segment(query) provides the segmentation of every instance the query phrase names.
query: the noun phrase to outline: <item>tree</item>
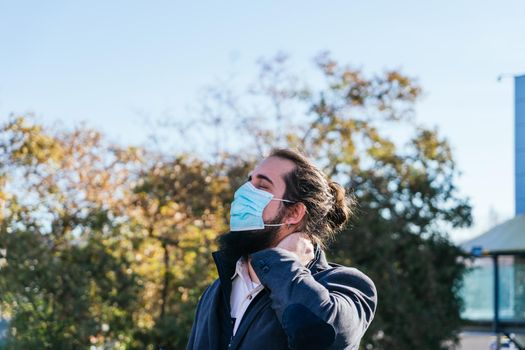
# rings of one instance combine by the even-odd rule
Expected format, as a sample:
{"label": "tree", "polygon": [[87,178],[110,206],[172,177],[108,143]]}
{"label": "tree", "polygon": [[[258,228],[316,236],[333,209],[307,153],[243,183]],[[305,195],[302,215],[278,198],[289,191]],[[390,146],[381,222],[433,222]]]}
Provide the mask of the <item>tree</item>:
{"label": "tree", "polygon": [[112,218],[119,216],[118,204],[121,200],[120,191],[128,179],[128,166],[135,157],[131,151],[111,147],[103,143],[100,134],[91,130],[77,130],[70,133],[54,135],[20,117],[13,117],[1,128],[0,161],[2,209],[0,224],[0,248],[5,252],[0,281],[0,303],[3,313],[10,315],[10,334],[5,345],[7,349],[41,348],[46,349],[66,349],[84,347],[88,344],[110,344],[118,349],[126,341],[132,328],[134,311],[140,306],[137,302],[140,291],[137,274],[130,270],[130,254],[121,248],[120,223]]}
{"label": "tree", "polygon": [[125,148],[109,143],[98,131],[80,128],[70,131],[52,130],[33,123],[27,118],[13,116],[0,130],[0,218],[0,249],[1,255],[0,304],[2,313],[10,318],[10,333],[4,348],[9,349],[32,348],[66,349],[84,348],[91,344],[109,349],[181,349],[185,346],[199,297],[210,282],[217,278],[210,252],[216,249],[215,236],[225,231],[232,188],[236,188],[241,181],[238,176],[245,173],[246,163],[232,158],[223,163],[209,163],[187,155],[170,156],[136,148]]}
{"label": "tree", "polygon": [[139,181],[133,188],[133,193],[129,211],[129,218],[134,231],[141,233],[141,239],[137,243],[137,252],[143,257],[135,266],[135,270],[140,271],[146,280],[144,309],[141,313],[144,317],[143,323],[148,326],[139,331],[137,338],[142,345],[136,348],[144,348],[150,344],[155,344],[155,348],[170,349],[179,349],[184,348],[189,330],[192,324],[195,308],[201,293],[218,276],[212,267],[213,263],[211,252],[217,248],[214,241],[216,234],[225,230],[223,194],[228,187],[228,183],[224,176],[217,173],[214,167],[201,161],[184,157],[178,157],[174,159],[158,159],[151,165],[142,170]]}

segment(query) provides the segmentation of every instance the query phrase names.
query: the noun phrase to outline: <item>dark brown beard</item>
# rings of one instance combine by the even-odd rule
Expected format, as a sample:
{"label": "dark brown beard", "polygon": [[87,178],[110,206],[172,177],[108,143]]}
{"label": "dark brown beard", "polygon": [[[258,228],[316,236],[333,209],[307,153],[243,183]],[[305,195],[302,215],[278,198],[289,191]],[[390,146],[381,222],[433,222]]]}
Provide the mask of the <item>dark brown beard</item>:
{"label": "dark brown beard", "polygon": [[[259,230],[231,231],[220,236],[217,239],[220,249],[233,258],[247,257],[248,255],[267,248],[273,247],[277,242],[279,230],[281,226],[270,226]],[[285,210],[280,210],[276,217],[266,224],[280,224],[285,214]]]}

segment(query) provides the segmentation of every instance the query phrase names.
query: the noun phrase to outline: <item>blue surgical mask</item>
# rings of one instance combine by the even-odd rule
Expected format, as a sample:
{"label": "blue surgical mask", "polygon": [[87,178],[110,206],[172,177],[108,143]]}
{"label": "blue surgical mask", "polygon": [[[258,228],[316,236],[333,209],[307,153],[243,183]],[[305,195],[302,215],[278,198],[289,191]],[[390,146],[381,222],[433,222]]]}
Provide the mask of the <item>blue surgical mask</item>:
{"label": "blue surgical mask", "polygon": [[281,226],[285,224],[265,224],[262,217],[264,208],[273,200],[284,201],[282,202],[296,203],[293,201],[276,198],[271,193],[255,188],[250,181],[238,188],[234,195],[234,200],[231,205],[230,216],[230,231],[240,231],[264,229],[267,226]]}

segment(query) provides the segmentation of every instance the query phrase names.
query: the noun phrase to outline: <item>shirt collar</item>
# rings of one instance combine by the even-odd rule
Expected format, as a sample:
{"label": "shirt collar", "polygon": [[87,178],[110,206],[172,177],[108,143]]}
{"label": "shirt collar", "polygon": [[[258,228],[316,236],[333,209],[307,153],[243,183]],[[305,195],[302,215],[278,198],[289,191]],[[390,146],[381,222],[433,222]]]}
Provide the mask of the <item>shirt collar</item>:
{"label": "shirt collar", "polygon": [[252,289],[260,285],[260,283],[255,282],[251,280],[248,269],[248,266],[246,260],[242,257],[236,262],[236,266],[235,271],[230,280],[234,280],[238,275],[244,283],[246,285],[252,287],[248,289]]}

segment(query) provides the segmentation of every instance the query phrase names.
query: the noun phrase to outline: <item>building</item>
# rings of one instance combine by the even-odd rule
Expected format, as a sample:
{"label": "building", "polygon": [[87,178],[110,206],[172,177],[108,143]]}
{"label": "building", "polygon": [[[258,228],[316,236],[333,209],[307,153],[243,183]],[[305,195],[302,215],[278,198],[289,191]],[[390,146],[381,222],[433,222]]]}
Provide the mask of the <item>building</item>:
{"label": "building", "polygon": [[[515,77],[515,217],[493,228],[479,236],[461,244],[463,249],[475,258],[471,263],[472,269],[465,278],[462,293],[464,304],[462,315],[466,322],[465,331],[462,338],[468,342],[477,337],[485,337],[489,334],[496,335],[497,339],[506,336],[514,340],[509,342],[516,349],[525,348],[525,75]],[[466,350],[472,349],[468,347],[461,347]],[[494,345],[500,341],[496,340]]]}

